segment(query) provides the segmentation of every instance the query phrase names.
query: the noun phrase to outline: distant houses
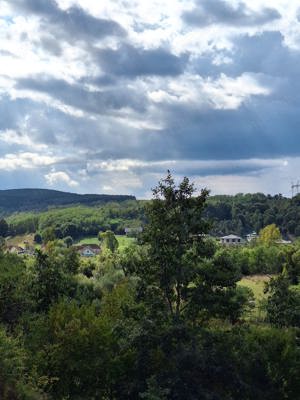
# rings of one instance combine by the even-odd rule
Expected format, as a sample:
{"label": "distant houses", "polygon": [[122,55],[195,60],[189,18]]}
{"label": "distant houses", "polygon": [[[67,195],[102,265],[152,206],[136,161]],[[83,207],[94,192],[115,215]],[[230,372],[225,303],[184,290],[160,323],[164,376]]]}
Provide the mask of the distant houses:
{"label": "distant houses", "polygon": [[[225,236],[219,238],[219,242],[224,245],[229,246],[239,245],[243,244],[250,243],[253,241],[256,241],[259,237],[256,232],[249,233],[251,234],[246,235],[246,239],[243,239],[242,237],[232,234]],[[275,244],[282,245],[287,245],[292,244],[292,241],[290,240],[279,239],[274,242]]]}

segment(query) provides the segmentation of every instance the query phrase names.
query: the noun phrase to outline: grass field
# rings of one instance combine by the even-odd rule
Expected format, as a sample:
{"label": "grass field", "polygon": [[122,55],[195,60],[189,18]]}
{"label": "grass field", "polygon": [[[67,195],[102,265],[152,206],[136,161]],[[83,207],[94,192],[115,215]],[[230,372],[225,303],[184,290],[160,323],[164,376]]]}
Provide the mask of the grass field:
{"label": "grass field", "polygon": [[[128,237],[124,235],[116,235],[119,245],[119,249],[121,250],[125,248],[135,241],[135,239],[133,238]],[[81,244],[79,245],[88,244],[99,244],[98,238],[96,237],[89,237],[81,240],[77,243],[75,244]]]}
{"label": "grass field", "polygon": [[35,246],[34,239],[34,235],[32,234],[29,234],[25,235],[19,235],[14,237],[10,237],[6,239],[6,241],[7,245],[12,246],[19,246],[24,247],[24,241],[29,243],[28,244],[31,246]]}
{"label": "grass field", "polygon": [[264,293],[265,284],[270,280],[272,276],[268,275],[251,275],[253,276],[248,276],[241,279],[238,283],[238,285],[250,288],[254,294],[255,305],[251,312],[249,316],[252,319],[257,319],[259,320],[264,317],[265,313],[260,306],[261,302],[267,298],[267,294]]}
{"label": "grass field", "polygon": [[250,288],[253,292],[255,299],[256,302],[261,300],[267,296],[264,294],[264,290],[265,284],[266,283],[271,279],[271,275],[251,275],[253,276],[249,276],[242,278],[242,280],[237,283],[241,286],[244,286]]}

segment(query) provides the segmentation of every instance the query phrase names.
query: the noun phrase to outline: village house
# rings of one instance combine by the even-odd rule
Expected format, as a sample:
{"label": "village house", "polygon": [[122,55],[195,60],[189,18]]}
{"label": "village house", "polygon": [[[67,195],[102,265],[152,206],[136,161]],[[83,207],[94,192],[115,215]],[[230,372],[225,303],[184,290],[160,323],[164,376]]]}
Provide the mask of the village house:
{"label": "village house", "polygon": [[86,244],[82,245],[74,246],[74,247],[79,254],[83,257],[93,257],[99,254],[101,250],[99,245],[95,244]]}
{"label": "village house", "polygon": [[220,238],[220,243],[224,245],[230,246],[235,245],[239,245],[243,243],[243,239],[240,237],[236,235],[230,234],[231,235],[224,236]]}
{"label": "village house", "polygon": [[25,254],[25,249],[20,246],[15,245],[11,245],[7,247],[7,252],[13,254]]}
{"label": "village house", "polygon": [[129,236],[135,236],[143,231],[143,227],[139,226],[141,227],[126,227],[124,230],[126,235]]}
{"label": "village house", "polygon": [[278,239],[280,240],[276,240],[275,243],[278,244],[283,245],[287,245],[292,244],[292,241],[290,240]]}
{"label": "village house", "polygon": [[249,243],[250,242],[254,240],[258,239],[258,236],[256,232],[254,230],[253,232],[246,235],[246,239]]}

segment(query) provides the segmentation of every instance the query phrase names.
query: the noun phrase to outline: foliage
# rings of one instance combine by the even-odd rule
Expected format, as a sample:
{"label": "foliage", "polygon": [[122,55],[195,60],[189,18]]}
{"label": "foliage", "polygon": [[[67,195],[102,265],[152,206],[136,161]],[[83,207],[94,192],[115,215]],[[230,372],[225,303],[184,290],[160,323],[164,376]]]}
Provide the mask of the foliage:
{"label": "foliage", "polygon": [[281,274],[277,277],[272,279],[267,285],[266,290],[269,294],[266,306],[267,313],[267,317],[270,323],[276,326],[282,327],[287,326],[295,326],[300,327],[300,293],[294,290],[290,289],[289,285],[290,285],[288,278],[283,274]]}
{"label": "foliage", "polygon": [[[259,220],[264,226],[274,222],[268,208],[270,204],[279,204],[283,225],[286,199],[254,195],[240,195],[223,199],[209,198],[206,189],[196,195],[194,186],[186,178],[176,186],[170,173],[154,190],[154,199],[146,203],[130,202],[108,204],[96,207],[78,207],[52,210],[39,214],[13,215],[10,220],[10,228],[24,230],[33,227],[43,233],[49,229],[47,244],[32,257],[0,253],[0,398],[6,400],[183,400],[278,400],[299,398],[300,353],[299,348],[299,284],[300,247],[298,242],[287,246],[260,243],[226,249],[206,234],[211,229],[206,218],[213,206],[219,218],[233,218],[233,225],[245,229]],[[114,234],[137,219],[147,224],[141,237],[124,247],[105,246],[99,255],[90,259],[80,258],[74,248],[68,247],[60,237],[67,232],[81,236],[96,235],[99,230],[112,230],[104,239],[114,239]],[[257,322],[247,314],[253,304],[252,290],[237,283],[244,274],[259,273],[275,274],[266,288],[266,319]],[[255,215],[249,223],[243,217]]]}
{"label": "foliage", "polygon": [[[135,227],[144,225],[146,221],[144,210],[148,202],[144,201],[129,200],[112,202],[113,198],[108,202],[94,203],[81,203],[82,205],[50,209],[44,212],[36,212],[41,207],[31,208],[32,211],[16,213],[6,218],[9,225],[9,233],[13,235],[42,231],[46,228],[51,226],[63,232],[69,224],[74,224],[76,228],[76,236],[70,235],[75,239],[87,236],[97,235],[99,231],[111,230],[116,234],[123,234],[126,227]],[[215,236],[221,236],[232,233],[242,236],[254,231],[258,232],[267,225],[276,224],[284,237],[289,236],[300,236],[300,195],[291,199],[278,195],[273,196],[260,193],[253,194],[238,194],[234,196],[212,196],[207,199],[206,206],[202,216],[211,222],[210,233]],[[90,204],[89,207],[83,204]]]}
{"label": "foliage", "polygon": [[124,228],[142,224],[144,220],[144,209],[143,202],[138,202],[132,200],[118,203],[109,203],[92,207],[82,206],[76,206],[65,208],[56,208],[43,212],[38,213],[28,212],[13,214],[7,219],[9,223],[9,230],[12,235],[28,233],[33,233],[37,231],[42,232],[49,228],[53,228],[55,238],[59,238],[71,235],[73,239],[89,236],[96,236],[99,231],[111,230],[116,234],[124,234]]}
{"label": "foliage", "polygon": [[203,218],[203,211],[208,194],[208,190],[202,190],[200,195],[194,197],[195,189],[186,177],[177,188],[170,173],[153,191],[154,199],[148,206],[147,213],[148,223],[142,236],[142,241],[148,246],[148,260],[136,268],[136,274],[141,278],[141,291],[152,300],[155,295],[156,301],[161,298],[161,304],[165,306],[171,317],[177,320],[183,317],[195,321],[200,318],[205,320],[212,317],[229,318],[235,321],[239,316],[244,305],[248,301],[247,297],[237,293],[236,284],[240,277],[239,270],[232,267],[229,253],[223,250],[218,251],[213,255],[215,249],[211,247],[211,242],[204,237],[209,227]]}
{"label": "foliage", "polygon": [[118,246],[118,241],[112,231],[109,230],[105,232],[100,232],[98,237],[104,248],[108,249],[112,252],[114,253],[117,250]]}
{"label": "foliage", "polygon": [[64,241],[66,245],[68,248],[72,246],[73,242],[73,238],[70,236],[68,236],[64,238]]}
{"label": "foliage", "polygon": [[289,235],[300,236],[300,215],[299,211],[300,201],[300,195],[291,198],[286,198],[279,194],[274,196],[257,193],[253,194],[238,194],[234,196],[214,196],[209,199],[207,208],[204,215],[213,222],[211,233],[218,236],[234,233],[242,236],[254,231],[258,232],[267,225],[276,224],[284,236]]}
{"label": "foliage", "polygon": [[199,196],[193,197],[195,189],[186,177],[177,188],[170,173],[165,179],[159,182],[158,186],[153,190],[154,200],[147,206],[147,213],[148,223],[142,236],[142,240],[148,247],[149,262],[137,269],[137,273],[146,289],[152,286],[157,292],[157,296],[161,297],[162,302],[166,305],[171,316],[178,319],[191,298],[194,289],[191,285],[197,277],[198,264],[202,255],[199,250],[202,246],[203,239],[202,235],[207,232],[208,226],[203,220],[202,215],[205,202],[209,193],[204,189]]}
{"label": "foliage", "polygon": [[[33,272],[32,281],[32,293],[36,307],[39,312],[43,312],[48,311],[49,307],[57,301],[61,297],[65,296],[69,297],[74,284],[65,271],[61,267],[57,259],[51,257],[43,253],[39,250],[36,250],[36,259]],[[71,268],[72,267],[74,263],[71,263]]]}
{"label": "foliage", "polygon": [[264,244],[269,246],[270,245],[280,239],[281,239],[281,234],[279,229],[275,224],[271,224],[264,227],[264,228],[260,230],[259,235],[259,241]]}
{"label": "foliage", "polygon": [[8,225],[8,224],[5,219],[2,218],[0,221],[0,236],[5,237],[7,235],[9,226]]}
{"label": "foliage", "polygon": [[38,233],[37,232],[34,236],[34,242],[37,244],[41,244],[42,242],[42,236]]}
{"label": "foliage", "polygon": [[1,400],[41,400],[45,397],[35,388],[33,383],[29,381],[26,375],[26,353],[18,340],[8,336],[4,329],[0,326],[0,355],[1,353],[0,362],[0,396]]}
{"label": "foliage", "polygon": [[8,327],[14,326],[20,317],[23,311],[29,307],[30,305],[28,298],[26,295],[26,285],[27,277],[24,263],[18,256],[0,254],[0,322]]}
{"label": "foliage", "polygon": [[55,230],[53,227],[49,227],[42,231],[42,239],[44,243],[49,243],[47,242],[54,241],[56,239]]}

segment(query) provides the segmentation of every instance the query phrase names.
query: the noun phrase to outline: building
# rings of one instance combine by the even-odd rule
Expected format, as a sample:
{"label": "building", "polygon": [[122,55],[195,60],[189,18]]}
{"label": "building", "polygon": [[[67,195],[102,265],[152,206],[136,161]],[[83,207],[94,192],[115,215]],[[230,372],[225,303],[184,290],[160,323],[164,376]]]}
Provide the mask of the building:
{"label": "building", "polygon": [[25,254],[25,249],[20,246],[12,245],[7,247],[7,252],[13,254]]}
{"label": "building", "polygon": [[220,238],[220,243],[224,245],[238,245],[243,243],[243,239],[241,237],[231,234],[230,235],[224,236]]}
{"label": "building", "polygon": [[251,233],[246,235],[246,238],[248,242],[252,242],[250,241],[254,240],[258,239],[258,236],[256,232],[254,231]]}
{"label": "building", "polygon": [[136,236],[143,231],[143,228],[141,227],[135,227],[131,228],[127,227],[124,230],[126,235],[129,236]]}
{"label": "building", "polygon": [[292,244],[292,241],[290,240],[278,239],[280,240],[276,240],[275,243],[278,244],[283,245],[287,245]]}
{"label": "building", "polygon": [[83,257],[93,257],[99,254],[101,250],[100,248],[101,247],[96,244],[84,244],[86,245],[82,245],[74,246],[77,252]]}

